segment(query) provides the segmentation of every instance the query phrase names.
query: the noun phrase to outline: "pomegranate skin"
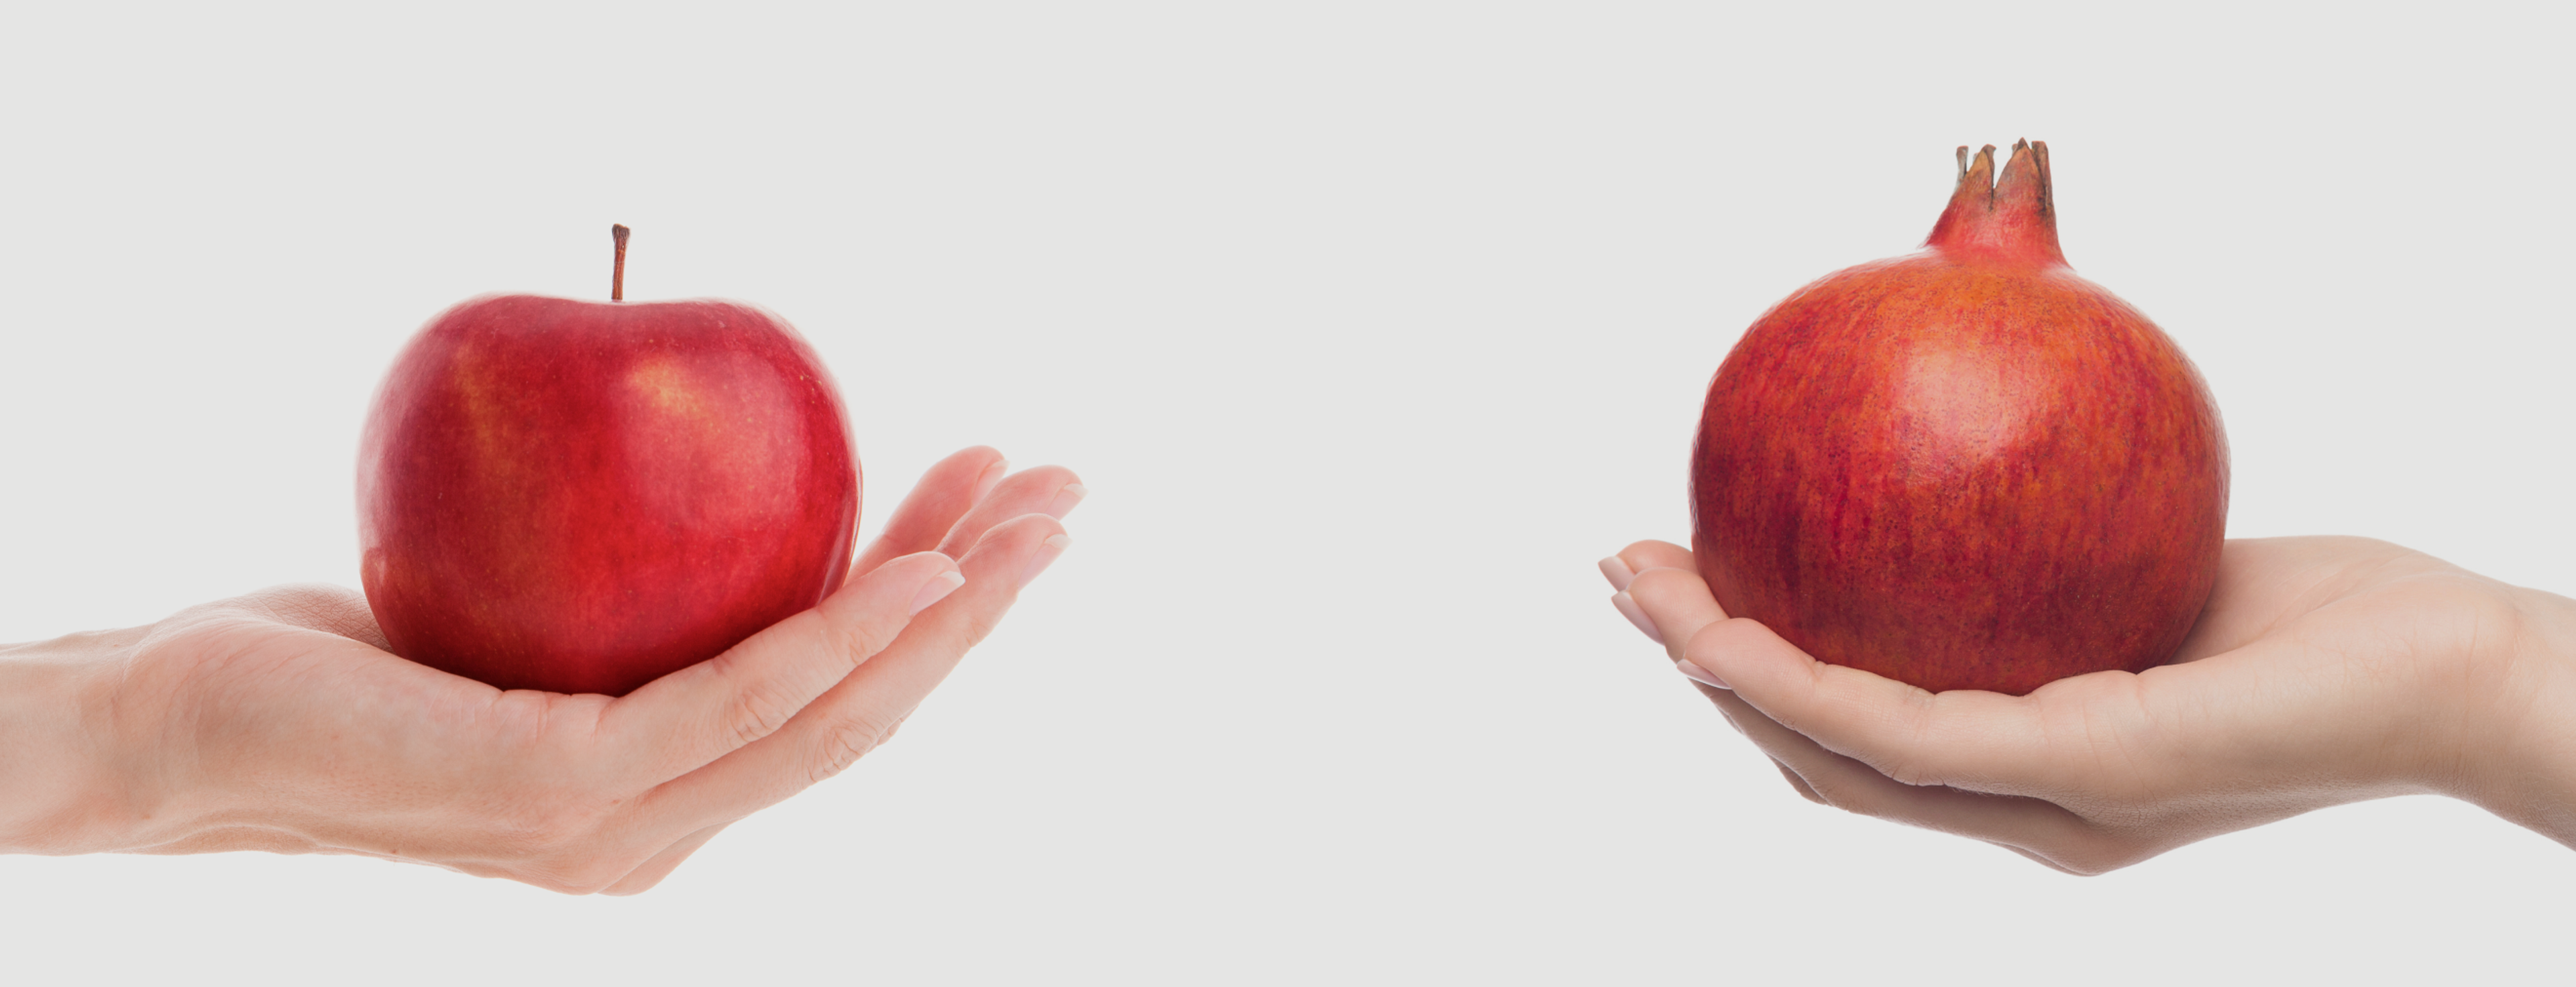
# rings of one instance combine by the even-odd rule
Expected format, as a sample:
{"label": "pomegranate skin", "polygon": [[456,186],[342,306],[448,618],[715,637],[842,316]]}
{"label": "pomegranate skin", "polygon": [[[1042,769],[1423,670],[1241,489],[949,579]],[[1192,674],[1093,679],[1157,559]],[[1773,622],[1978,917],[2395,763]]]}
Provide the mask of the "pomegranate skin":
{"label": "pomegranate skin", "polygon": [[1991,190],[1991,146],[1962,171],[1959,190],[1923,252],[1839,271],[1807,286],[1759,318],[1724,361],[1709,390],[1692,463],[1693,543],[1699,570],[1726,613],[1759,621],[1820,660],[1861,669],[1931,690],[1980,689],[2019,695],[2066,676],[2113,669],[2137,672],[2169,660],[2208,600],[2223,539],[2228,479],[2227,452],[2216,406],[2196,370],[2167,336],[2135,309],[2067,268],[2057,248],[2044,144],[2021,145]]}

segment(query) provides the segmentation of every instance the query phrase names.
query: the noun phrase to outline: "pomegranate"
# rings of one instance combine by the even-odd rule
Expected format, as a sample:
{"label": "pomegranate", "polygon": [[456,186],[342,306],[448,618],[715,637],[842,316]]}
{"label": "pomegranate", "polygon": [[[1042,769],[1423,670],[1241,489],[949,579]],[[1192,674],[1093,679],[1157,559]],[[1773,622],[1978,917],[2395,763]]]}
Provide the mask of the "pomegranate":
{"label": "pomegranate", "polygon": [[1815,657],[1930,689],[1981,689],[2021,695],[2061,677],[2110,669],[2140,671],[2170,659],[2210,595],[2224,530],[2228,461],[2218,413],[2204,382],[2175,344],[2139,311],[2069,269],[2058,247],[2046,144],[2021,141],[1996,180],[1992,147],[1959,156],[1959,184],[1921,252],[1838,271],[1803,288],[1757,319],[1723,362],[1709,390],[1692,462],[1696,565],[1727,614],[1758,620]]}

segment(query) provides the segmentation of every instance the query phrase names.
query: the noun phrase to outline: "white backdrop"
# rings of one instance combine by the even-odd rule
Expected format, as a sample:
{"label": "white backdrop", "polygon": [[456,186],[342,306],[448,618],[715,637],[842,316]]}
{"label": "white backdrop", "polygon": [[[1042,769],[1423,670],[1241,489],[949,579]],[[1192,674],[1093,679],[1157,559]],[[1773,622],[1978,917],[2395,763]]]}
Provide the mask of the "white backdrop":
{"label": "white backdrop", "polygon": [[2371,533],[2519,583],[2576,593],[2571,203],[2567,8],[2501,5],[2407,14],[2353,6],[1817,5],[1378,3],[481,6],[105,6],[0,18],[0,642],[148,622],[184,606],[284,581],[355,582],[352,458],[366,398],[407,334],[451,302],[496,289],[605,297],[611,221],[636,228],[629,297],[733,296],[781,311],[817,344],[850,399],[876,522],[929,462],[970,443],[1077,468],[1095,493],[1070,522],[1076,545],[893,743],[837,779],[736,826],[647,896],[588,899],[352,857],[0,858],[0,981],[192,981],[225,969],[295,981],[1100,983],[2004,981],[2564,979],[2576,854],[2462,804],[2421,797],[2342,808],[2194,846],[2100,879],[2068,878],[1987,846],[1850,816],[1800,800],[1610,607],[1592,561],[1639,537],[1685,538],[1684,464],[1703,386],[1739,331],[1772,301],[1826,271],[1914,248],[1950,192],[1954,145],[2047,139],[2072,263],[2155,317],[2199,363],[2221,402],[2235,455],[2231,534]]}

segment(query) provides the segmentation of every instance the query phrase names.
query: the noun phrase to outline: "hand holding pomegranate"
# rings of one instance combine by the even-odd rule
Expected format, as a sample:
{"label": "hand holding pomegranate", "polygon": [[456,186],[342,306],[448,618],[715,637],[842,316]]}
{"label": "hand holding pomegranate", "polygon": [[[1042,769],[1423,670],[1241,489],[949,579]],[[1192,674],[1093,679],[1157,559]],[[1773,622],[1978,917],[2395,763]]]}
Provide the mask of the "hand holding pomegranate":
{"label": "hand holding pomegranate", "polygon": [[1602,562],[1618,608],[1658,641],[1730,721],[1776,762],[1793,787],[1814,802],[1987,841],[2064,871],[2092,875],[2136,863],[2187,843],[2333,805],[2414,792],[2453,795],[2576,848],[2576,605],[2576,600],[2500,583],[2393,544],[2352,537],[2309,537],[2226,541],[2210,600],[2172,661],[2134,673],[2115,669],[2057,680],[2022,696],[1975,690],[1931,692],[1855,668],[1819,662],[1751,619],[1729,618],[1709,590],[1690,551],[1666,542],[1641,542]]}
{"label": "hand holding pomegranate", "polygon": [[1048,466],[1005,477],[1000,455],[979,447],[936,464],[830,597],[711,658],[616,697],[499,689],[392,656],[364,598],[339,587],[285,587],[190,609],[151,626],[0,648],[0,812],[0,852],[330,852],[403,859],[570,892],[634,893],[653,886],[728,823],[832,776],[885,740],[1067,543],[1059,521],[1083,494],[1070,471]]}

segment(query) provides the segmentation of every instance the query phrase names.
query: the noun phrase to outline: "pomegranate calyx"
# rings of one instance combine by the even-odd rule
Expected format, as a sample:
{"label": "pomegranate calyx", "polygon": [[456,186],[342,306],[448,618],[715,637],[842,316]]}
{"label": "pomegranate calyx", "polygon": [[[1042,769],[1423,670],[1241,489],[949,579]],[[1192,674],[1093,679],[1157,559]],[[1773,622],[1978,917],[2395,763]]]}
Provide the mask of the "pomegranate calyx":
{"label": "pomegranate calyx", "polygon": [[2046,144],[2018,140],[1999,177],[1995,176],[1992,144],[1979,150],[1971,163],[1966,146],[1958,147],[1959,177],[1953,195],[1925,244],[1950,256],[2044,266],[2066,266],[2057,237]]}

